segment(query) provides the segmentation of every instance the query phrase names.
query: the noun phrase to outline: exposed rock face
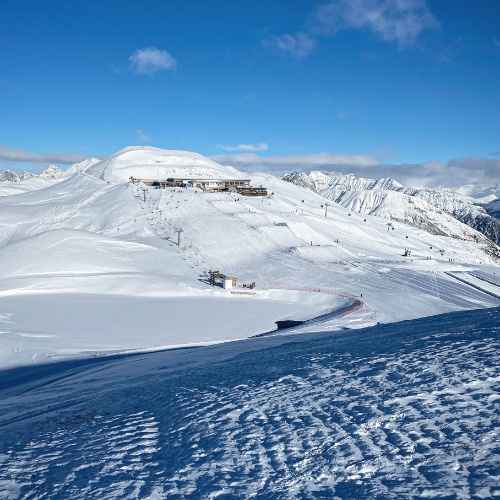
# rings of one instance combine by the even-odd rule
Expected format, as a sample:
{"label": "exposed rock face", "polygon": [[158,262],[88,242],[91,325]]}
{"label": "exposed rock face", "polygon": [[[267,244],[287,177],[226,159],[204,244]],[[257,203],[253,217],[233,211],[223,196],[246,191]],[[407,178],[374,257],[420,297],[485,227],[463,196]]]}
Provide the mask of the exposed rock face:
{"label": "exposed rock face", "polygon": [[32,178],[38,177],[37,175],[30,172],[24,171],[20,174],[20,176],[19,177],[21,181],[28,180]]}
{"label": "exposed rock face", "polygon": [[17,174],[9,170],[7,170],[2,174],[0,174],[0,182],[6,182],[4,181],[13,182],[17,182],[21,179],[20,178]]}
{"label": "exposed rock face", "polygon": [[53,165],[51,165],[41,173],[38,177],[48,180],[49,179],[55,179],[61,177],[63,173],[63,170]]}
{"label": "exposed rock face", "polygon": [[38,178],[46,180],[56,179],[60,177],[64,174],[64,171],[54,165],[50,165],[47,169],[45,169],[42,173],[38,175],[31,172],[24,171],[19,175],[14,172],[7,170],[2,174],[0,174],[0,181],[16,182],[23,181],[35,178]]}

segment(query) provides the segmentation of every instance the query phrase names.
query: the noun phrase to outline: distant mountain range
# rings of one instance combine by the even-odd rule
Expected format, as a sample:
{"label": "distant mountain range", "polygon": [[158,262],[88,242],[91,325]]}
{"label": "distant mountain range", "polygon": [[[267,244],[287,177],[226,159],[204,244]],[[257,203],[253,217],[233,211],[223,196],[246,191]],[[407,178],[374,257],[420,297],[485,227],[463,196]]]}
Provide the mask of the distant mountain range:
{"label": "distant mountain range", "polygon": [[13,182],[17,182],[31,179],[35,178],[39,178],[47,180],[55,179],[61,177],[64,173],[64,171],[53,165],[51,165],[39,174],[35,174],[31,172],[24,171],[19,175],[14,172],[10,170],[6,170],[3,174],[0,174],[0,182],[4,182],[6,181]]}
{"label": "distant mountain range", "polygon": [[[284,180],[298,186],[304,187],[336,203],[353,212],[379,216],[391,220],[405,223],[437,235],[445,235],[469,241],[477,240],[475,229],[497,244],[500,244],[500,185],[468,185],[456,189],[444,188],[428,188],[420,189],[407,187],[390,178],[376,179],[361,178],[351,174],[321,171],[313,171],[308,174],[296,171],[280,177]],[[66,178],[77,172],[84,172],[99,163],[106,164],[95,158],[90,158],[73,165],[64,171],[52,164],[39,175],[26,171],[19,174],[9,170],[0,175],[0,182],[14,183],[34,179],[51,180]]]}
{"label": "distant mountain range", "polygon": [[3,174],[0,174],[0,182],[18,182],[33,179],[54,180],[52,179],[64,178],[68,177],[78,171],[84,171],[100,161],[98,158],[89,158],[78,163],[75,163],[66,170],[63,170],[54,165],[51,165],[44,170],[39,174],[35,174],[31,172],[23,171],[20,175],[10,170],[6,170]]}
{"label": "distant mountain range", "polygon": [[467,240],[475,237],[473,233],[457,226],[456,220],[482,233],[497,244],[500,242],[500,201],[500,185],[482,186],[470,185],[455,189],[445,188],[427,188],[421,189],[406,187],[393,179],[370,179],[357,177],[353,175],[322,171],[313,171],[309,174],[296,171],[289,174],[283,175],[282,179],[299,186],[305,187],[354,212],[380,216],[392,220],[406,223],[423,229],[434,234],[443,234]]}
{"label": "distant mountain range", "polygon": [[[61,361],[64,357],[90,358],[94,354],[188,345],[240,339],[274,332],[277,325],[294,324],[303,333],[338,331],[467,309],[498,306],[500,249],[492,240],[432,204],[431,190],[423,197],[390,179],[371,180],[321,173],[292,176],[299,186],[262,172],[242,172],[192,152],[129,146],[102,160],[90,158],[63,171],[53,168],[36,177],[5,175],[14,181],[0,182],[0,333],[0,367],[13,367]],[[248,179],[252,185],[266,187],[267,196],[248,196],[235,192],[209,192],[195,187],[157,189],[132,179]],[[492,189],[479,192],[476,188],[451,198],[450,204],[469,207],[462,198],[475,195],[488,204],[497,199]],[[209,270],[237,280],[235,290],[210,285]],[[312,190],[319,191],[345,205],[331,202]],[[448,192],[441,189],[443,207]]]}

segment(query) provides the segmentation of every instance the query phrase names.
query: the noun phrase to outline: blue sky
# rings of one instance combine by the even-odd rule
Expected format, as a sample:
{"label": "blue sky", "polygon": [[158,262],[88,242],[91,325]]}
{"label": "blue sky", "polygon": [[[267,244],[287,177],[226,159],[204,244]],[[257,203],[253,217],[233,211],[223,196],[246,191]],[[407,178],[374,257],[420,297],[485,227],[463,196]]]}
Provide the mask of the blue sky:
{"label": "blue sky", "polygon": [[324,2],[304,1],[208,1],[88,2],[6,0],[0,4],[0,170],[40,169],[51,162],[63,167],[84,156],[107,156],[128,145],[149,145],[170,149],[191,150],[243,168],[263,168],[273,172],[321,167],[369,176],[392,175],[402,181],[424,184],[446,183],[451,171],[463,181],[500,180],[500,1],[471,2],[464,0],[337,0]]}

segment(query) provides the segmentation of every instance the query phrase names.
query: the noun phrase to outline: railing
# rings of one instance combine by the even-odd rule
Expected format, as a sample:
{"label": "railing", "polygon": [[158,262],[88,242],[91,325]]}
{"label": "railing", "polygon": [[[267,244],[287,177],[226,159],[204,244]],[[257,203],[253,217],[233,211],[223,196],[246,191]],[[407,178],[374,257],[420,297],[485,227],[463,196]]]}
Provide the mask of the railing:
{"label": "railing", "polygon": [[345,297],[352,299],[354,302],[352,305],[345,308],[341,311],[341,318],[348,314],[358,311],[364,307],[364,302],[360,298],[353,295],[347,292],[313,287],[298,287],[284,286],[272,285],[267,288],[270,289],[275,289],[297,291],[313,292],[317,293],[321,293]]}

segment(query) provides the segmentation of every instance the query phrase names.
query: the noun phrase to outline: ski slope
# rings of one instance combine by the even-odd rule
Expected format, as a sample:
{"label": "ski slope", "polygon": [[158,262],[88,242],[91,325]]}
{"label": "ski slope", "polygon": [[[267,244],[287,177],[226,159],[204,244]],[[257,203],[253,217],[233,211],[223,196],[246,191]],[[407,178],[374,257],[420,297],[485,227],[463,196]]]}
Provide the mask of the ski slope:
{"label": "ski slope", "polygon": [[[0,499],[145,499],[276,498],[304,499],[499,498],[499,314],[494,253],[473,241],[447,237],[331,204],[325,215],[325,197],[263,173],[245,174],[190,153],[146,148],[125,148],[108,159],[83,161],[59,179],[19,181],[32,187],[2,192],[0,199],[0,477]],[[153,189],[127,179],[194,175],[198,177],[250,178],[253,185],[266,187],[270,196],[254,198],[182,188]],[[211,268],[238,280],[238,288],[210,287],[207,272]],[[290,328],[276,330],[285,321]]]}
{"label": "ski slope", "polygon": [[471,273],[467,272],[455,272],[453,273],[448,273],[452,276],[461,281],[469,284],[475,288],[489,294],[490,295],[499,299],[500,299],[500,286],[495,282],[491,278],[493,277],[487,275],[486,278],[480,274]]}
{"label": "ski slope", "polygon": [[375,215],[418,227],[435,234],[444,234],[463,239],[480,241],[484,244],[488,244],[486,237],[498,244],[500,223],[493,208],[498,192],[498,186],[470,185],[455,189],[441,187],[418,189],[404,186],[393,179],[370,179],[332,172],[313,171],[308,174],[296,171],[281,177],[285,180],[312,190],[354,212]]}
{"label": "ski slope", "polygon": [[[474,242],[430,234],[420,229],[353,212],[332,203],[325,218],[325,199],[310,191],[262,173],[246,174],[218,164],[193,153],[143,148],[127,148],[102,161],[93,159],[75,166],[62,178],[45,181],[35,189],[0,197],[0,333],[0,361],[4,367],[44,363],[57,360],[194,345],[242,339],[274,330],[277,321],[302,321],[325,315],[330,318],[313,328],[327,332],[423,317],[446,312],[498,306],[497,298],[446,273],[461,272],[495,272],[494,258]],[[197,175],[201,177],[250,178],[253,185],[267,187],[270,196],[253,198],[233,193],[207,193],[197,189],[172,188],[157,189],[127,182],[129,178]],[[343,317],[336,313],[346,307],[346,298],[279,289],[267,287],[320,287],[363,298],[364,309]],[[256,289],[238,288],[232,291],[209,287],[207,273],[210,268],[237,279],[240,285],[256,282]],[[405,249],[411,249],[411,257],[403,256]],[[312,330],[305,324],[297,332]],[[177,229],[182,229],[180,247]]]}

